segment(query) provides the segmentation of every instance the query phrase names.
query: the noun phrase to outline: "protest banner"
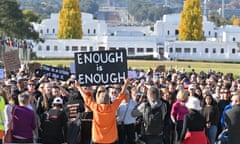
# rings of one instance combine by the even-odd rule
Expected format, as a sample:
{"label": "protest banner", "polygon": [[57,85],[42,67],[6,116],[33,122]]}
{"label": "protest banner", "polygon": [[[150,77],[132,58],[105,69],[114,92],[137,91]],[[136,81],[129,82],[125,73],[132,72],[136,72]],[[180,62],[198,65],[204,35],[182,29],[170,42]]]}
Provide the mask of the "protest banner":
{"label": "protest banner", "polygon": [[75,74],[76,70],[75,69],[75,62],[71,62],[70,65],[70,72],[73,74]]}
{"label": "protest banner", "polygon": [[4,79],[4,69],[0,69],[0,79]]}
{"label": "protest banner", "polygon": [[47,77],[55,79],[64,81],[68,80],[68,79],[70,76],[70,72],[71,71],[60,68],[46,65],[42,65],[41,69],[43,74],[45,74]]}
{"label": "protest banner", "polygon": [[6,70],[6,72],[16,71],[17,70],[21,67],[20,62],[18,50],[13,50],[5,52],[3,54],[3,60],[4,66]]}
{"label": "protest banner", "polygon": [[29,63],[28,66],[30,72],[34,72],[36,69],[40,69],[41,65],[41,63],[35,62],[31,63]]}
{"label": "protest banner", "polygon": [[87,52],[83,52],[75,53],[75,61],[76,77],[79,81],[81,85],[89,86],[92,85],[100,85],[113,84],[117,84],[122,83],[127,76],[128,76],[127,65],[127,61],[126,50],[116,50],[112,51],[101,51]]}

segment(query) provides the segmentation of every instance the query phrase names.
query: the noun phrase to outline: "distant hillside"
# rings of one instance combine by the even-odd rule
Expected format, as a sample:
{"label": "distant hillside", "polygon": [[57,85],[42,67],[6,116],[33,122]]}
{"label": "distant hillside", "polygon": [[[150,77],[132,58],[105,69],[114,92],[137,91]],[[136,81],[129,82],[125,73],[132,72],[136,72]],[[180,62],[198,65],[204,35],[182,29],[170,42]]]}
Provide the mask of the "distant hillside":
{"label": "distant hillside", "polygon": [[[88,12],[94,14],[96,14],[101,7],[109,7],[107,6],[116,7],[123,7],[127,8],[130,3],[136,3],[143,4],[147,7],[148,6],[153,6],[157,7],[166,6],[172,8],[177,8],[182,7],[183,3],[186,0],[79,0],[80,2],[81,10],[84,12]],[[20,4],[21,9],[32,9],[36,12],[44,16],[48,16],[52,13],[58,12],[61,8],[62,0],[17,0]],[[207,2],[207,8],[213,10],[220,10],[218,9],[222,7],[222,0],[206,0]],[[240,0],[224,0],[225,2],[225,8],[228,9],[240,9]],[[205,0],[201,0],[202,3]]]}

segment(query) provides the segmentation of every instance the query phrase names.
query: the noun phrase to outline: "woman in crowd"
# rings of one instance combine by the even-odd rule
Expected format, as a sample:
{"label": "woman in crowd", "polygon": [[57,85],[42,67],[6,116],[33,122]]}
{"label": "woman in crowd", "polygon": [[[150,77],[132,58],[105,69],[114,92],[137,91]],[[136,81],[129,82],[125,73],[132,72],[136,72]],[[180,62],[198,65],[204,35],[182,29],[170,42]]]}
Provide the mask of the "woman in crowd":
{"label": "woman in crowd", "polygon": [[183,122],[183,126],[181,134],[180,139],[181,144],[207,144],[208,140],[205,134],[205,129],[204,131],[205,125],[205,119],[200,113],[201,108],[199,99],[197,98],[190,98],[186,104],[187,108],[189,109],[189,113],[185,115]]}
{"label": "woman in crowd", "polygon": [[10,123],[12,119],[12,113],[11,115],[12,111],[13,107],[14,109],[15,103],[15,102],[13,94],[8,94],[7,97],[7,104],[5,105],[4,112],[4,116],[5,120],[4,118],[5,131],[6,133],[6,130],[10,128]]}
{"label": "woman in crowd", "polygon": [[206,132],[207,136],[210,141],[211,144],[215,144],[215,141],[217,133],[217,127],[219,120],[220,115],[219,112],[218,108],[215,101],[214,100],[212,96],[213,95],[206,95],[203,101],[203,109],[202,107],[201,113],[204,117],[206,122]]}
{"label": "woman in crowd", "polygon": [[41,113],[42,115],[43,113],[51,108],[53,99],[52,94],[52,89],[51,91],[52,86],[51,86],[50,82],[45,82],[43,85],[42,93],[41,97],[38,98],[37,103],[37,112],[40,117],[41,117]]}
{"label": "woman in crowd", "polygon": [[30,100],[30,96],[25,93],[23,93],[18,95],[19,107],[18,105],[14,107],[13,112],[13,143],[33,143],[33,131],[36,127],[35,115],[33,110],[29,109],[28,107]]}
{"label": "woman in crowd", "polygon": [[177,140],[179,140],[181,132],[183,125],[183,121],[184,117],[188,112],[187,108],[186,108],[185,104],[188,98],[188,91],[184,90],[180,90],[177,94],[177,100],[173,105],[171,111],[171,119],[172,121],[175,125],[177,133]]}

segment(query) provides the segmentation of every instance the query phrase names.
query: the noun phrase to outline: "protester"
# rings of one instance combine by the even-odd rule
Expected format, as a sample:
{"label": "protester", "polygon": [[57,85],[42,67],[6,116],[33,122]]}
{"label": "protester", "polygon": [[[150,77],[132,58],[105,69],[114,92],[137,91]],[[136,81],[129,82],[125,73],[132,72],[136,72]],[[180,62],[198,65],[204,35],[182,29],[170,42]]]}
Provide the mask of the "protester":
{"label": "protester", "polygon": [[85,111],[81,113],[81,136],[80,140],[81,140],[80,144],[90,144],[91,142],[92,133],[92,129],[91,129],[92,127],[93,113],[91,109],[87,106],[85,104]]}
{"label": "protester", "polygon": [[4,121],[5,117],[4,113],[5,105],[5,96],[6,96],[5,92],[1,89],[0,90],[0,143],[2,143],[2,139],[4,135],[4,128],[5,130]]}
{"label": "protester", "polygon": [[7,96],[7,104],[5,105],[4,112],[4,118],[5,132],[10,128],[11,128],[10,124],[12,120],[12,112],[14,111],[12,111],[15,105],[14,97],[12,93],[12,95],[10,94],[8,95]]}
{"label": "protester", "polygon": [[[69,144],[74,143],[72,144],[83,143],[85,142],[81,140],[88,140],[89,135],[88,132],[91,130],[87,130],[87,133],[82,133],[81,131],[83,131],[88,126],[82,126],[83,124],[84,123],[87,124],[87,122],[85,123],[85,122],[81,123],[82,118],[81,118],[83,113],[83,116],[88,116],[88,112],[89,110],[86,112],[84,112],[84,103],[82,97],[79,93],[78,91],[73,90],[69,93],[68,100],[64,106],[64,110],[67,116],[68,121],[67,126],[67,136],[68,134],[67,140]],[[85,113],[87,114],[84,114]]]}
{"label": "protester", "polygon": [[42,118],[41,122],[42,134],[42,143],[45,144],[59,144],[66,143],[67,141],[67,121],[67,117],[65,113],[62,109],[63,105],[63,101],[62,98],[58,97],[55,97],[53,101],[53,106],[49,111],[45,112],[43,117]]}
{"label": "protester", "polygon": [[184,117],[188,112],[187,107],[185,105],[186,101],[187,103],[188,95],[188,91],[184,90],[180,90],[177,94],[177,100],[173,105],[171,111],[171,119],[174,125],[175,125],[175,129],[177,133],[177,135],[175,139],[179,141],[180,140],[180,136],[183,126],[183,121]]}
{"label": "protester", "polygon": [[205,123],[206,123],[204,118],[200,113],[201,108],[199,99],[195,98],[190,98],[186,104],[187,108],[189,109],[189,113],[185,115],[183,123],[183,128],[181,133],[180,140],[181,144],[206,144],[208,141],[207,136],[206,138],[204,127],[205,129]]}
{"label": "protester", "polygon": [[239,95],[235,95],[231,98],[236,101],[237,101],[233,107],[233,108],[227,111],[226,112],[225,116],[225,120],[228,130],[228,143],[231,144],[239,144],[240,142],[240,138],[238,134],[240,129],[240,97]]}
{"label": "protester", "polygon": [[206,122],[206,132],[207,136],[210,141],[210,144],[215,144],[216,137],[217,133],[217,127],[219,120],[220,114],[217,105],[212,96],[213,95],[206,95],[203,100],[203,107],[201,111],[201,113],[204,117]]}
{"label": "protester", "polygon": [[143,135],[144,141],[148,144],[163,144],[163,136],[164,126],[164,122],[167,112],[167,107],[165,103],[160,99],[159,94],[159,90],[155,87],[150,87],[147,91],[147,100],[149,101],[141,103],[133,109],[132,114],[134,117],[142,116],[144,125],[143,130]]}
{"label": "protester", "polygon": [[131,99],[130,93],[127,89],[125,93],[126,96],[126,100],[123,100],[120,105],[117,111],[117,115],[118,131],[118,144],[133,144],[135,140],[135,128],[136,118],[131,115],[132,110],[134,109],[137,104],[137,102]]}
{"label": "protester", "polygon": [[13,143],[33,143],[33,131],[36,127],[35,115],[33,111],[32,110],[28,108],[30,97],[30,96],[25,93],[18,95],[19,106],[15,106],[13,110]]}
{"label": "protester", "polygon": [[88,90],[86,90],[81,86],[80,86],[79,82],[76,82],[76,86],[83,97],[86,105],[90,107],[92,109],[93,113],[92,134],[92,139],[93,143],[97,143],[95,144],[102,143],[114,144],[117,142],[118,136],[117,131],[116,116],[116,112],[122,100],[126,98],[127,97],[124,95],[130,80],[126,79],[124,84],[120,93],[116,99],[111,105],[110,102],[110,98],[106,91],[107,90],[103,87],[99,87],[97,91],[96,97],[96,101],[94,101],[92,93]]}

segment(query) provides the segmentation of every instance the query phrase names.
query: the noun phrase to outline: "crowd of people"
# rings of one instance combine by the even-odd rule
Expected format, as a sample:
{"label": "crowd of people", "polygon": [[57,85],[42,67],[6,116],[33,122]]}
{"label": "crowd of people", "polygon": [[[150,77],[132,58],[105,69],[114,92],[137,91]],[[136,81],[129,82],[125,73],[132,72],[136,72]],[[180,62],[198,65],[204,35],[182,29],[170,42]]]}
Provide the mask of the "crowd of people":
{"label": "crowd of people", "polygon": [[30,42],[25,41],[27,40],[21,40],[9,37],[0,37],[0,45],[3,46],[3,45],[6,46],[10,47],[25,48],[32,48],[32,43]]}
{"label": "crowd of people", "polygon": [[240,144],[240,139],[237,135],[240,128],[240,80],[234,77],[231,73],[225,74],[211,70],[204,72],[196,73],[194,69],[190,71],[170,69],[165,72],[159,72],[151,68],[147,72],[134,70],[135,76],[125,80],[123,84],[117,84],[85,87],[80,85],[73,74],[67,81],[61,81],[49,78],[44,75],[41,77],[37,77],[25,70],[19,71],[7,76],[4,82],[1,83],[0,94],[0,137],[4,142],[4,137],[8,129],[12,129],[12,143],[30,143],[59,144],[63,143],[76,144],[137,144],[141,143],[150,144],[215,144],[218,140],[218,136],[223,130],[228,129],[228,144]]}

